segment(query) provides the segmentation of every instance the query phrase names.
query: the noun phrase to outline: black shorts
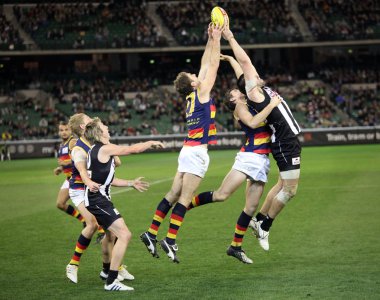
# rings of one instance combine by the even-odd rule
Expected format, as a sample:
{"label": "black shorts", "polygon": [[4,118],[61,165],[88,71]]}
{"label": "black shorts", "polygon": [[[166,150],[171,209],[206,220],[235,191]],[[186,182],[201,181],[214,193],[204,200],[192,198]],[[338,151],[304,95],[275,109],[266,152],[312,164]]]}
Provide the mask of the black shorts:
{"label": "black shorts", "polygon": [[272,154],[277,163],[280,172],[285,171],[291,170],[300,169],[301,157],[301,146],[298,138],[294,138],[288,140],[272,142],[271,146]]}
{"label": "black shorts", "polygon": [[[90,205],[86,207],[90,213],[92,213],[95,217],[99,225],[101,225],[104,229],[108,229],[108,228],[113,222],[122,217],[116,208],[114,208],[113,203],[110,201],[105,197],[101,196],[97,196],[97,197],[96,201],[92,201],[95,199],[90,199]],[[98,198],[103,198],[101,199]]]}

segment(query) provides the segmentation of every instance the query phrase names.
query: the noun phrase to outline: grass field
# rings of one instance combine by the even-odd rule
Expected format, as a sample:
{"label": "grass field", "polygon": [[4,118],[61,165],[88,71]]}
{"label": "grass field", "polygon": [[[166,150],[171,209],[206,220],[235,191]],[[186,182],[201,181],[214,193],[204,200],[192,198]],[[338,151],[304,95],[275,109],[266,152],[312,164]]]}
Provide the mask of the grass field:
{"label": "grass field", "polygon": [[[64,178],[53,176],[54,159],[22,160],[0,163],[1,245],[0,299],[165,299],[380,299],[380,198],[378,193],[380,185],[380,145],[309,148],[303,149],[301,179],[297,195],[274,222],[271,232],[269,253],[265,253],[248,231],[243,246],[249,256],[255,260],[253,265],[245,265],[233,258],[226,256],[225,251],[232,238],[235,224],[244,203],[243,188],[239,189],[226,203],[212,204],[192,210],[187,215],[178,237],[180,265],[174,264],[160,251],[161,259],[153,259],[139,240],[139,234],[147,229],[156,206],[170,187],[177,165],[177,153],[135,155],[123,159],[123,166],[116,171],[119,178],[132,178],[144,175],[152,184],[150,190],[144,194],[114,188],[113,200],[134,235],[125,258],[129,271],[137,277],[131,285],[136,291],[126,294],[104,293],[102,281],[97,277],[101,269],[100,247],[93,242],[82,258],[77,285],[69,283],[65,276],[65,267],[71,257],[81,226],[79,222],[55,208],[55,197]],[[199,192],[216,188],[232,165],[236,151],[210,151],[211,162],[209,170]],[[274,162],[265,194],[277,179],[277,170]],[[161,227],[159,237],[166,235],[167,219]]]}

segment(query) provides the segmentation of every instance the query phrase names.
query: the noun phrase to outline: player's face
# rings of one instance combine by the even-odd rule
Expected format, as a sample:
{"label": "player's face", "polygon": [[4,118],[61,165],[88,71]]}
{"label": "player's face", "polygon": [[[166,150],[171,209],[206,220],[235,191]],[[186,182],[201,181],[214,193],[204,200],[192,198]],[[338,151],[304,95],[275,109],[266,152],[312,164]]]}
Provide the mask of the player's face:
{"label": "player's face", "polygon": [[68,125],[59,125],[59,133],[58,131],[59,136],[62,140],[66,140],[70,137],[71,133],[70,129],[69,129]]}
{"label": "player's face", "polygon": [[110,138],[109,132],[108,130],[108,126],[104,125],[101,121],[100,126],[101,131],[102,129],[103,134],[103,138],[105,138],[107,140],[111,139]]}
{"label": "player's face", "polygon": [[244,94],[242,93],[237,89],[233,89],[230,93],[230,101],[234,103],[235,104],[237,104],[239,102],[243,102],[245,98]]}
{"label": "player's face", "polygon": [[187,73],[187,75],[190,79],[193,83],[194,81],[195,86],[197,86],[201,83],[200,82],[196,74]]}

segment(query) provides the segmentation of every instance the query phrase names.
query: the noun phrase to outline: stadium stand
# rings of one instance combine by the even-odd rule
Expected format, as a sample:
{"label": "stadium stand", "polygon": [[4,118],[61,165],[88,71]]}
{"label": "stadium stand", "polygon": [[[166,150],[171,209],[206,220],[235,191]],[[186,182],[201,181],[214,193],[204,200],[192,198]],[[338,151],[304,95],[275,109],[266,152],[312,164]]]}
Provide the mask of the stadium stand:
{"label": "stadium stand", "polygon": [[167,42],[146,12],[144,1],[131,1],[99,4],[87,3],[53,4],[40,4],[32,6],[14,6],[13,11],[19,23],[34,39],[41,49],[63,49],[106,48],[135,47],[146,47],[165,46]]}
{"label": "stadium stand", "polygon": [[308,24],[313,35],[316,40],[343,40],[366,39],[380,38],[380,4],[378,1],[370,0],[357,1],[351,0],[340,1],[334,0],[299,0],[298,4],[300,11]]}

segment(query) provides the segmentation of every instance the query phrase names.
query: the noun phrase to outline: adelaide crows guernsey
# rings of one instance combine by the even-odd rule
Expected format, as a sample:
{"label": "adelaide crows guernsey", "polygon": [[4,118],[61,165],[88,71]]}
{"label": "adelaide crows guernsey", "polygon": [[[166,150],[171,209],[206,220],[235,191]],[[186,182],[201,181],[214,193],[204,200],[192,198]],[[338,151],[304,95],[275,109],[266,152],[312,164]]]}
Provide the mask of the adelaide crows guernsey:
{"label": "adelaide crows guernsey", "polygon": [[211,99],[206,103],[200,103],[198,96],[198,92],[199,91],[195,90],[186,97],[187,102],[186,115],[186,119],[188,131],[188,134],[184,141],[184,145],[189,146],[195,146],[205,144],[216,144],[216,129],[215,122],[216,108],[213,99]]}
{"label": "adelaide crows guernsey", "polygon": [[[79,190],[84,190],[85,186],[78,170],[75,166],[75,165],[73,161],[72,168],[72,173],[71,177],[69,181],[69,187],[70,189]],[[72,150],[77,149],[81,149],[81,151],[84,151],[87,155],[92,146],[87,142],[82,139],[82,138],[79,138],[76,143]]]}
{"label": "adelaide crows guernsey", "polygon": [[[69,148],[69,144],[73,137],[74,136],[70,136],[68,139],[68,140],[61,144],[58,153],[58,158],[60,162],[70,162],[71,160],[70,152]],[[72,163],[65,165],[62,166],[63,172],[67,178],[68,179],[70,179],[72,172]]]}
{"label": "adelaide crows guernsey", "polygon": [[[241,148],[240,152],[251,152],[259,154],[267,154],[271,152],[270,144],[271,138],[272,133],[269,127],[263,122],[256,128],[252,128],[247,126],[241,121],[239,119],[239,123],[243,131],[245,132],[246,140],[245,144]],[[254,117],[257,113],[253,108],[248,106],[249,111]]]}

